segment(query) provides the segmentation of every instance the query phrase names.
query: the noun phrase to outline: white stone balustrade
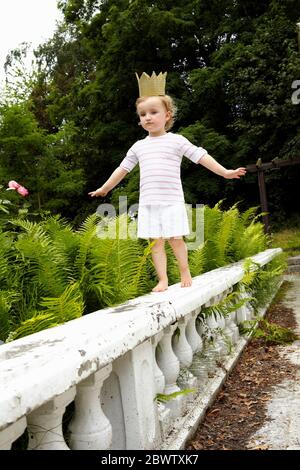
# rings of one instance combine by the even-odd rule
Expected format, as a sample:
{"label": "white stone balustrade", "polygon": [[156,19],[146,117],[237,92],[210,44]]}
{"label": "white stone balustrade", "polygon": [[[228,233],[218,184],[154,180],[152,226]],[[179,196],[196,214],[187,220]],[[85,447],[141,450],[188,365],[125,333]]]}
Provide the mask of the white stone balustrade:
{"label": "white stone balustrade", "polygon": [[29,442],[28,447],[29,450],[70,450],[64,439],[62,428],[62,419],[67,405],[73,401],[75,394],[75,387],[71,387],[71,388],[59,396],[54,398],[29,414],[27,418]]}
{"label": "white stone balustrade", "polygon": [[190,344],[192,351],[193,355],[201,351],[203,346],[203,342],[201,337],[197,331],[196,326],[196,320],[200,312],[200,308],[191,313],[188,319],[186,330],[186,336],[189,344]]}
{"label": "white stone balustrade", "polygon": [[[187,339],[186,333],[187,325],[191,317],[191,313],[182,318],[178,321],[178,325],[179,335],[173,335],[173,349],[179,361],[180,366],[182,370],[178,379],[177,382],[181,390],[190,389],[194,389],[197,385],[197,378],[187,369],[191,366],[193,359],[193,350],[190,344]],[[186,402],[190,402],[193,398],[193,394],[189,393],[191,394],[186,395]]]}
{"label": "white stone balustrade", "polygon": [[3,450],[10,450],[13,443],[20,435],[22,435],[25,430],[27,426],[27,422],[25,417],[22,417],[14,423],[11,424],[6,427],[4,432],[0,433],[0,449]]}
{"label": "white stone balustrade", "polygon": [[108,378],[111,372],[112,366],[108,365],[93,374],[78,384],[75,402],[75,413],[73,418],[69,425],[70,437],[70,447],[75,450],[91,450],[106,449],[110,448],[112,439],[112,429],[111,424],[103,412],[101,405],[100,396],[103,383],[106,378]]}
{"label": "white stone balustrade", "polygon": [[[0,346],[0,449],[8,449],[27,427],[30,449],[78,449],[158,449],[163,447],[171,424],[170,415],[179,417],[183,414],[182,397],[172,400],[163,408],[155,402],[156,393],[169,394],[180,390],[177,383],[180,367],[189,368],[194,376],[195,358],[200,358],[203,344],[194,322],[203,305],[221,300],[244,275],[243,261],[214,270],[194,278],[192,287],[181,289],[179,284],[171,286],[166,292],[149,294],[130,301],[117,307],[104,309],[67,323]],[[264,265],[280,253],[281,249],[270,249],[251,257],[256,264]],[[66,436],[62,429],[63,414],[66,406],[75,399],[75,411]],[[229,320],[218,319],[218,328],[231,330],[238,340],[236,321],[239,313],[230,315]],[[181,330],[179,338],[172,338],[177,327]],[[213,357],[214,352],[212,344],[210,352]]]}

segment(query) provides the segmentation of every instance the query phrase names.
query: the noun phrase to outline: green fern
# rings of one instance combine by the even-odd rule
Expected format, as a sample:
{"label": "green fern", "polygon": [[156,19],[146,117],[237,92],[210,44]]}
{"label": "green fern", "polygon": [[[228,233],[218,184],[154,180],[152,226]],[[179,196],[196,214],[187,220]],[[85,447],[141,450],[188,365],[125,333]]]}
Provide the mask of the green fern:
{"label": "green fern", "polygon": [[233,242],[233,250],[235,254],[235,259],[237,260],[249,257],[261,251],[264,251],[267,247],[268,239],[264,233],[263,226],[261,223],[251,222],[250,226],[244,227],[241,223],[239,229],[236,233]]}
{"label": "green fern", "polygon": [[229,254],[232,249],[232,242],[233,234],[239,218],[239,213],[235,205],[233,207],[228,210],[223,212],[222,218],[217,236],[217,259],[216,261],[218,266],[222,266],[232,261],[232,256]]}
{"label": "green fern", "polygon": [[280,280],[282,274],[286,268],[286,263],[284,257],[279,255],[266,265],[262,267],[250,259],[245,260],[244,267],[244,275],[240,283],[251,297],[250,303],[255,312],[258,312],[259,308],[264,307],[270,301],[278,287]]}
{"label": "green fern", "polygon": [[256,220],[262,216],[262,214],[258,214],[257,216],[257,212],[259,208],[259,206],[253,206],[255,207],[251,207],[242,213],[240,215],[241,223],[242,221],[244,227],[246,227]]}
{"label": "green fern", "polygon": [[161,403],[165,403],[177,398],[179,396],[185,396],[191,393],[194,393],[198,390],[194,388],[191,389],[186,389],[176,392],[169,394],[157,394],[155,398],[156,401]]}
{"label": "green fern", "polygon": [[[178,263],[175,257],[173,250],[169,244],[170,243],[166,242],[165,245],[167,260],[167,271],[169,283],[170,285],[178,283],[180,280],[180,273]],[[157,282],[156,279],[156,275],[155,278],[155,282]]]}
{"label": "green fern", "polygon": [[[151,244],[143,240],[121,239],[121,233],[124,223],[128,222],[125,215],[108,220],[107,228],[98,229],[98,222],[102,220],[98,215],[89,216],[76,232],[67,221],[58,216],[47,217],[38,223],[18,218],[5,224],[5,231],[0,229],[0,281],[2,296],[0,300],[0,318],[1,338],[6,338],[8,330],[11,331],[10,338],[16,338],[65,321],[104,307],[118,304],[132,298],[149,292],[157,280],[151,256]],[[239,215],[236,205],[222,213],[219,202],[214,208],[205,207],[204,212],[205,245],[189,253],[190,269],[193,277],[230,261],[252,255],[264,249],[268,243],[261,225],[255,222],[254,208]],[[259,274],[249,268],[244,277],[242,284],[254,299],[257,306],[281,270],[270,263],[271,268],[258,269]],[[179,272],[177,262],[171,249],[167,243],[168,271],[169,279],[171,284],[179,280]],[[238,301],[232,297],[232,305],[227,308],[225,304],[219,307],[223,312],[238,306]],[[116,236],[112,238],[100,236],[116,228]],[[70,313],[69,317],[63,312],[66,308]]]}
{"label": "green fern", "polygon": [[61,277],[60,260],[60,253],[54,247],[49,236],[46,233],[40,224],[30,222],[26,220],[16,219],[12,222],[17,226],[24,229],[25,233],[20,233],[14,245],[17,252],[16,259],[17,264],[16,267],[25,273],[28,285],[34,284],[38,285],[42,295],[58,295],[64,290],[64,284]]}
{"label": "green fern", "polygon": [[128,287],[129,288],[125,290],[126,300],[143,294],[149,291],[149,280],[147,276],[147,272],[146,265],[151,253],[152,248],[155,242],[151,242],[144,250],[142,254],[138,256],[137,261],[136,267],[136,272],[131,281],[129,281]]}
{"label": "green fern", "polygon": [[61,296],[54,298],[44,298],[40,301],[40,305],[44,310],[37,310],[32,312],[32,316],[20,324],[16,330],[10,332],[7,342],[53,327],[79,317],[83,314],[84,308],[84,304],[82,299],[82,295],[76,283],[67,287]]}
{"label": "green fern", "polygon": [[20,295],[19,293],[12,291],[1,290],[0,293],[0,340],[5,341],[10,330],[13,324],[13,318],[11,312],[12,307],[14,303],[18,302]]}
{"label": "green fern", "polygon": [[290,344],[295,341],[299,340],[299,336],[289,328],[283,327],[275,323],[271,323],[261,317],[260,318],[243,322],[239,325],[240,333],[244,335],[251,335],[252,338],[263,339],[269,344],[271,343],[284,345],[285,344]]}
{"label": "green fern", "polygon": [[75,261],[74,266],[76,273],[76,278],[81,279],[85,274],[89,253],[93,245],[96,235],[96,225],[99,220],[99,218],[95,213],[86,219],[78,231],[80,241]]}
{"label": "green fern", "polygon": [[241,291],[237,290],[227,295],[223,300],[222,300],[216,304],[208,307],[202,307],[200,316],[205,318],[212,315],[217,319],[219,315],[224,317],[228,316],[232,312],[236,311],[244,305],[251,300],[251,297],[243,298],[240,297],[240,292]]}
{"label": "green fern", "polygon": [[74,283],[67,286],[63,293],[58,297],[45,297],[40,301],[39,305],[45,309],[48,314],[54,315],[58,323],[62,323],[73,319],[78,318],[83,315],[84,309],[84,303],[81,290],[80,289],[78,283]]}
{"label": "green fern", "polygon": [[217,236],[222,219],[222,212],[220,208],[221,201],[212,208],[205,206],[204,215],[204,261],[204,272],[209,271],[218,267],[218,243]]}
{"label": "green fern", "polygon": [[33,334],[58,325],[59,324],[53,314],[41,313],[36,312],[35,315],[33,311],[33,316],[20,324],[18,328],[10,333],[7,338],[6,342],[10,342],[17,339]]}
{"label": "green fern", "polygon": [[189,262],[190,270],[192,277],[198,276],[199,275],[203,273],[205,264],[205,244],[194,250],[189,253]]}

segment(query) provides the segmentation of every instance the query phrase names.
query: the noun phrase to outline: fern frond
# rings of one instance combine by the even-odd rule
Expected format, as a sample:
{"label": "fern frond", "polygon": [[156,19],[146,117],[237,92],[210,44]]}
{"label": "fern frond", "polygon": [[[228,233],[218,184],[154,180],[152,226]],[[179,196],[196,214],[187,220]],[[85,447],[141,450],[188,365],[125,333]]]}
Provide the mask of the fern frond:
{"label": "fern frond", "polygon": [[244,227],[248,226],[248,225],[258,217],[260,216],[260,213],[257,217],[257,211],[259,207],[260,206],[253,206],[255,207],[251,207],[247,210],[242,213],[241,213],[240,217]]}
{"label": "fern frond", "polygon": [[226,296],[226,298],[214,305],[207,307],[202,308],[201,313],[201,317],[207,317],[213,315],[217,319],[219,315],[224,317],[228,316],[232,312],[236,311],[244,305],[248,303],[252,299],[250,296],[246,298],[240,298],[240,291],[234,291]]}
{"label": "fern frond", "polygon": [[10,312],[12,305],[18,301],[20,297],[20,293],[12,291],[1,290],[0,293],[0,340],[5,341],[11,328],[13,324],[13,320]]}
{"label": "fern frond", "polygon": [[44,297],[40,302],[40,306],[45,308],[46,312],[45,313],[54,317],[57,323],[63,323],[73,319],[78,318],[83,315],[84,309],[84,304],[82,296],[78,283],[75,283],[67,286],[62,294],[58,297]]}
{"label": "fern frond", "polygon": [[78,231],[79,239],[79,245],[74,264],[75,272],[75,278],[79,280],[79,279],[83,278],[85,269],[86,268],[90,251],[96,238],[96,223],[98,222],[99,218],[95,213],[86,219]]}
{"label": "fern frond", "polygon": [[240,333],[244,335],[249,335],[253,338],[259,339],[262,338],[269,344],[281,344],[279,345],[290,344],[298,339],[299,341],[299,336],[293,331],[290,328],[284,327],[275,323],[271,323],[263,318],[257,318],[259,319],[244,321],[239,325]]}
{"label": "fern frond", "polygon": [[176,398],[179,396],[185,396],[190,393],[194,393],[198,390],[194,388],[190,389],[186,389],[176,392],[169,394],[157,394],[155,398],[157,402],[165,403],[171,401],[171,400]]}
{"label": "fern frond", "polygon": [[149,291],[149,282],[148,275],[146,267],[147,260],[149,259],[154,242],[151,242],[138,257],[135,268],[136,270],[134,275],[128,285],[128,288],[125,290],[126,300],[141,295]]}
{"label": "fern frond", "polygon": [[232,240],[233,234],[239,218],[239,213],[235,206],[227,211],[224,211],[220,224],[217,237],[218,250],[217,251],[217,265],[222,266],[232,261],[230,254],[230,248],[232,251]]}
{"label": "fern frond", "polygon": [[205,244],[194,250],[189,254],[189,260],[190,270],[192,277],[198,276],[198,275],[202,274],[204,269],[205,263]]}
{"label": "fern frond", "polygon": [[59,325],[55,318],[55,315],[51,314],[43,313],[41,314],[37,314],[25,321],[20,324],[17,329],[11,332],[10,333],[6,341],[6,343],[35,333],[43,330]]}

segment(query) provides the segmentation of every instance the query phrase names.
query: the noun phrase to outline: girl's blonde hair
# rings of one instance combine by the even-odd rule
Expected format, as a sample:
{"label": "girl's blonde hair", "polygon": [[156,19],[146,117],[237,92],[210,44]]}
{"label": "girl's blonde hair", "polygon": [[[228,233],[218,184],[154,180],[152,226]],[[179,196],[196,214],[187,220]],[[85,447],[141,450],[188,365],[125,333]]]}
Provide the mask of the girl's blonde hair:
{"label": "girl's blonde hair", "polygon": [[[171,129],[174,123],[176,115],[177,109],[177,108],[172,98],[168,95],[162,95],[156,97],[160,98],[166,109],[166,110],[170,112],[171,116],[171,117],[166,123],[165,128],[167,131]],[[135,106],[136,104],[136,109],[137,108],[139,104],[146,101],[149,97],[139,97],[136,101]]]}

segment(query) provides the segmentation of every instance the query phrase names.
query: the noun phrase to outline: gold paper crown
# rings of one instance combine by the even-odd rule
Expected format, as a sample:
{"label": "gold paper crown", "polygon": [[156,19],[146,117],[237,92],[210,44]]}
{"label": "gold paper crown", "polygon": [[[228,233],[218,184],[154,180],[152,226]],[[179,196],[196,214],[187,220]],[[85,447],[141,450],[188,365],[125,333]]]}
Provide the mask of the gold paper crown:
{"label": "gold paper crown", "polygon": [[142,97],[154,96],[165,95],[165,91],[166,81],[167,72],[164,73],[160,72],[158,76],[154,71],[150,77],[147,73],[143,72],[140,78],[136,72],[137,79],[139,88],[139,96]]}

